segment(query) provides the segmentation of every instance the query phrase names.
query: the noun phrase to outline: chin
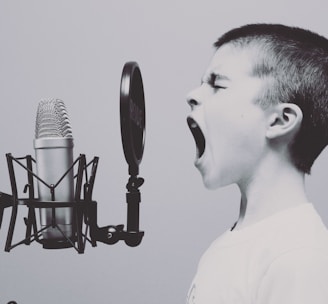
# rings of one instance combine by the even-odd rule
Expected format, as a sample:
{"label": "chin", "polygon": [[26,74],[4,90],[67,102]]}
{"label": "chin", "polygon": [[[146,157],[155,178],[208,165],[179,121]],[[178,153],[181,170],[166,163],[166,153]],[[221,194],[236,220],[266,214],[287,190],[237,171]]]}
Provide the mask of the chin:
{"label": "chin", "polygon": [[215,190],[221,187],[212,184],[205,181],[203,181],[203,183],[206,189],[211,190]]}
{"label": "chin", "polygon": [[203,183],[206,189],[211,190],[215,190],[224,186],[226,185],[223,185],[219,182],[216,180],[210,179],[212,178],[204,177],[203,175]]}
{"label": "chin", "polygon": [[202,175],[203,183],[206,189],[210,190],[214,190],[225,187],[232,184],[234,183],[226,179],[228,178],[224,178],[221,176],[216,176]]}

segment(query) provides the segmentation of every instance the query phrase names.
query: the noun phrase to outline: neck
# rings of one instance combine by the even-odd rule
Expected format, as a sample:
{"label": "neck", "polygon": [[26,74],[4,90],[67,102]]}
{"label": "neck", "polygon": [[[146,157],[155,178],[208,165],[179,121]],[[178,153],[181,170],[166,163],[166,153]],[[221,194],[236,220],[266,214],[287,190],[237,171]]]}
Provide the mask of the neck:
{"label": "neck", "polygon": [[239,184],[239,186],[241,193],[241,202],[239,218],[235,228],[237,230],[257,222],[269,216],[288,208],[294,207],[308,202],[305,192],[304,179],[304,173],[299,172],[295,167],[285,163],[280,166],[276,164],[276,166],[262,166],[256,173],[256,178],[251,178]]}

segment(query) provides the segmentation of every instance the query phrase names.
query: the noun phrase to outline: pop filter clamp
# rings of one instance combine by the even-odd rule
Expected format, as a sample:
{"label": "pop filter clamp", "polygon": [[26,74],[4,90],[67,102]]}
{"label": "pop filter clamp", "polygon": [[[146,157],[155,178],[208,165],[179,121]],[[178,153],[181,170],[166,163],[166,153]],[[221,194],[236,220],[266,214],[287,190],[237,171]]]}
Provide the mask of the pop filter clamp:
{"label": "pop filter clamp", "polygon": [[[120,90],[120,115],[122,144],[128,167],[129,178],[126,186],[127,218],[127,227],[124,231],[124,225],[110,225],[103,227],[97,227],[97,202],[92,199],[92,195],[99,157],[94,157],[92,161],[87,164],[85,154],[80,154],[73,164],[63,175],[55,185],[49,185],[33,172],[33,164],[35,160],[29,155],[19,158],[13,157],[10,153],[6,154],[12,191],[12,195],[0,192],[0,229],[5,208],[11,207],[12,211],[5,248],[7,252],[21,244],[29,245],[34,241],[41,243],[44,248],[55,249],[74,247],[78,253],[84,253],[86,241],[89,241],[95,248],[97,241],[112,245],[122,240],[129,246],[134,247],[140,244],[145,233],[139,230],[139,209],[141,198],[139,188],[144,183],[144,179],[138,176],[144,149],[145,135],[145,105],[143,84],[140,70],[137,62],[127,62],[123,67]],[[67,174],[78,164],[77,174],[73,177],[76,181],[74,202],[54,202],[56,188]],[[70,206],[74,210],[75,224],[75,235],[70,238],[65,236],[56,222],[56,209]],[[28,217],[23,219],[26,225],[25,238],[12,246],[12,242],[19,205],[24,205],[28,207]],[[18,194],[14,169],[15,163],[27,171],[28,181],[24,188],[24,193],[28,192],[28,198],[18,198]],[[51,208],[53,213],[52,222],[48,227],[38,230],[35,209]],[[53,201],[44,202],[34,197],[34,178],[48,187],[53,197]],[[58,229],[64,238],[63,242],[50,242],[42,238],[42,231],[49,227]]]}

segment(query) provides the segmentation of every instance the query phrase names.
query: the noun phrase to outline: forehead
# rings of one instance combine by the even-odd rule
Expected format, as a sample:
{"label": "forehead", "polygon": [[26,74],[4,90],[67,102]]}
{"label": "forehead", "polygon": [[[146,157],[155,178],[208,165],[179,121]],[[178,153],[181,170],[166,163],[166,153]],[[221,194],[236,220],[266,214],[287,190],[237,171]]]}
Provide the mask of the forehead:
{"label": "forehead", "polygon": [[210,62],[205,74],[212,74],[210,73],[219,74],[225,76],[231,79],[246,77],[252,76],[256,58],[259,52],[253,47],[252,48],[248,47],[235,46],[229,43],[222,46],[218,49],[216,51]]}

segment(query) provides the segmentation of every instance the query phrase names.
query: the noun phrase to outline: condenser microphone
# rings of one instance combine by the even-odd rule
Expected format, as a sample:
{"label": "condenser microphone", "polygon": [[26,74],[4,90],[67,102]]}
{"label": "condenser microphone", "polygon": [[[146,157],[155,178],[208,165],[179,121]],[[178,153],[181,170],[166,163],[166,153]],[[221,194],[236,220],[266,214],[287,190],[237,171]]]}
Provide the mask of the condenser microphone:
{"label": "condenser microphone", "polygon": [[[74,200],[74,174],[72,169],[73,161],[73,139],[71,126],[64,102],[58,99],[41,100],[38,106],[36,121],[34,145],[36,160],[36,164],[37,174],[39,178],[38,183],[38,193],[40,202],[52,202],[56,205],[56,201],[65,202],[70,202]],[[44,230],[42,231],[43,240],[49,243],[56,243],[57,248],[59,243],[67,243],[67,240],[72,238],[73,234],[73,210],[69,207],[61,207],[59,208],[40,208],[40,220],[41,226]]]}

